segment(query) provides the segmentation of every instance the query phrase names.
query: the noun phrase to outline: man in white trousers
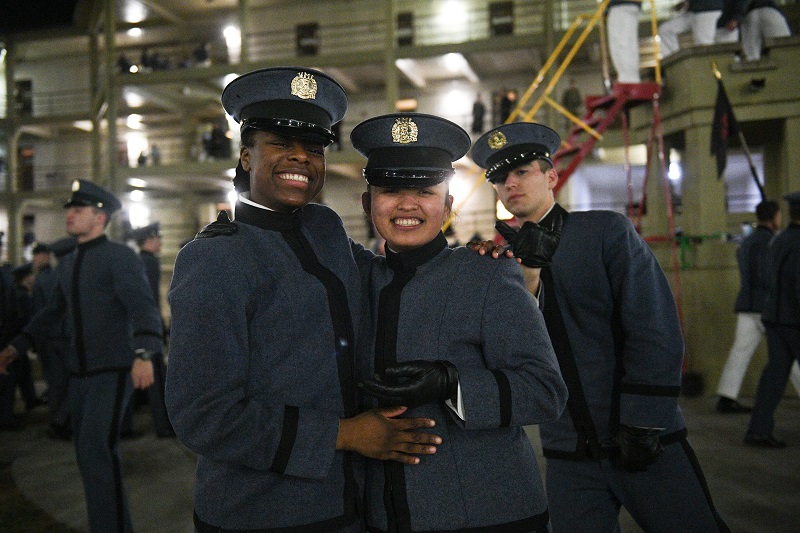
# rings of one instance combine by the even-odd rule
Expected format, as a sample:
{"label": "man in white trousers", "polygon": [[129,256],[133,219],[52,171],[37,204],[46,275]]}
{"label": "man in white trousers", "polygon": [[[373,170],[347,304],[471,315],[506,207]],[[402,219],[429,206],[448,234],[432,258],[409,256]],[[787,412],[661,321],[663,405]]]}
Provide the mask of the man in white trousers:
{"label": "man in white trousers", "polygon": [[[717,393],[719,397],[716,408],[719,413],[749,413],[752,408],[742,405],[737,399],[745,374],[752,358],[765,333],[765,327],[760,318],[769,285],[769,278],[765,266],[768,246],[774,235],[781,227],[781,213],[777,201],[765,200],[756,207],[757,227],[742,242],[736,254],[740,272],[740,290],[735,303],[737,318],[735,338],[719,382]],[[800,369],[796,363],[792,366],[791,381],[800,395]]]}

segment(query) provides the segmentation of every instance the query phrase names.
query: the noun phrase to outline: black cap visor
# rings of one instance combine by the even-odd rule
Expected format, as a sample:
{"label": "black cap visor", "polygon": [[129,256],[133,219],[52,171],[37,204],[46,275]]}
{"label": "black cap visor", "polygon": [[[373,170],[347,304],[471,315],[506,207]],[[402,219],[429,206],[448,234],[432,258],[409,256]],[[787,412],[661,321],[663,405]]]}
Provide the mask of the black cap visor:
{"label": "black cap visor", "polygon": [[502,182],[510,171],[519,166],[538,159],[545,160],[553,167],[553,162],[550,156],[551,155],[544,146],[536,144],[529,145],[519,145],[515,146],[513,152],[509,150],[501,151],[490,158],[487,162],[486,179],[491,183],[495,183]]}

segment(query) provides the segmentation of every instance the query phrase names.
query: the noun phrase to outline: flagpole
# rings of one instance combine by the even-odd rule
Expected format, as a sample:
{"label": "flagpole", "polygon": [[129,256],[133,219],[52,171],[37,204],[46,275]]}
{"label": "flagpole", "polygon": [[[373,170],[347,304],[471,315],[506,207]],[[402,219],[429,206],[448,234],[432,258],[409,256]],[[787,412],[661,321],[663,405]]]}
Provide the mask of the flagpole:
{"label": "flagpole", "polygon": [[[758,177],[755,165],[748,145],[741,129],[742,128],[736,128],[741,145],[747,159],[752,176],[759,190],[762,201],[766,199],[765,191]],[[717,68],[715,62],[712,62],[712,69],[715,77],[722,83],[722,77],[720,72]]]}

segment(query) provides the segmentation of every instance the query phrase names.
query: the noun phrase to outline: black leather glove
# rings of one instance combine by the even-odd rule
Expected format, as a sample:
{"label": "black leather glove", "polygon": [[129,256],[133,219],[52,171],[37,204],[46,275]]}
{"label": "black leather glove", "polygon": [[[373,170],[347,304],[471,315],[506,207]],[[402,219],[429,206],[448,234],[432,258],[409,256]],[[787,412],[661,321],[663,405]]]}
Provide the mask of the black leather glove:
{"label": "black leather glove", "polygon": [[535,223],[527,221],[522,225],[520,229],[516,230],[503,221],[497,221],[495,227],[510,246],[514,256],[521,259],[523,265],[534,268],[549,266],[559,243],[562,224],[561,216],[556,216],[553,221],[553,227],[549,229]]}
{"label": "black leather glove", "polygon": [[648,466],[654,463],[664,451],[659,439],[660,430],[656,429],[633,427],[622,425],[618,433],[613,439],[613,443],[619,447],[619,453],[613,458],[617,465],[629,472],[645,472]]}
{"label": "black leather glove", "polygon": [[383,400],[389,404],[415,407],[434,402],[447,400],[455,397],[457,392],[458,376],[456,368],[452,363],[445,361],[430,361],[417,360],[402,363],[396,366],[387,368],[382,376],[376,375],[374,379],[358,384],[365,393]]}

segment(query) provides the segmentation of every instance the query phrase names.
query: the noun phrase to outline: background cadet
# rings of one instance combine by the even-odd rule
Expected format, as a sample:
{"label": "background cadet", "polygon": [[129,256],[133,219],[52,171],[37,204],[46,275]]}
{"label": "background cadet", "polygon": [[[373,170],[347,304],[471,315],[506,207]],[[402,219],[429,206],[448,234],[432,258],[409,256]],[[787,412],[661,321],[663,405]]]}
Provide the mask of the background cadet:
{"label": "background cadet", "polygon": [[[153,298],[158,306],[162,324],[162,332],[166,331],[161,310],[160,285],[161,281],[161,267],[158,255],[161,249],[161,235],[159,222],[155,222],[146,226],[129,231],[128,238],[134,241],[139,249],[139,255],[144,266],[145,272]],[[162,438],[170,438],[176,436],[167,415],[164,397],[166,374],[166,367],[163,354],[152,358],[154,374],[154,384],[139,393],[145,397],[140,401],[148,403],[153,420],[157,437]],[[123,438],[127,432],[132,436],[138,436],[133,430],[133,413],[137,403],[136,394],[127,411],[123,423]]]}
{"label": "background cadet", "polygon": [[122,477],[119,444],[120,421],[133,388],[145,388],[153,383],[152,354],[162,353],[160,321],[139,257],[127,245],[109,240],[104,232],[112,214],[121,208],[121,203],[114,194],[91,182],[74,180],[72,194],[66,205],[66,232],[78,239],[76,250],[62,258],[56,287],[46,305],[0,354],[0,370],[19,353],[25,353],[34,341],[39,342],[60,319],[66,319],[72,344],[70,362],[69,402],[78,466],[82,477],[88,512],[89,530],[94,533],[130,532],[132,528]]}
{"label": "background cadet", "polygon": [[643,530],[662,533],[684,530],[689,523],[694,531],[729,531],[714,507],[703,474],[686,437],[685,423],[678,402],[684,345],[676,308],[669,285],[653,253],[624,215],[609,211],[568,212],[555,202],[553,190],[559,179],[551,158],[561,143],[558,134],[547,126],[531,123],[514,123],[492,130],[475,142],[472,151],[474,162],[484,168],[501,201],[522,226],[517,232],[501,222],[497,227],[522,263],[530,289],[541,295],[544,317],[569,393],[568,408],[558,421],[539,425],[546,463],[546,484],[553,528],[556,532],[607,531],[619,530],[618,515],[623,505]]}
{"label": "background cadet", "polygon": [[[68,390],[69,374],[68,357],[69,343],[66,321],[62,319],[54,323],[37,346],[37,354],[42,362],[44,375],[47,385],[47,400],[50,420],[47,432],[48,437],[58,440],[70,440],[72,432],[69,421]],[[77,240],[73,237],[65,237],[47,245],[37,245],[33,250],[33,263],[38,266],[33,288],[33,311],[34,315],[46,306],[47,302],[57,283],[58,273],[51,263],[51,252],[59,261],[77,246]]]}
{"label": "background cadet", "polygon": [[768,348],[768,361],[760,377],[750,422],[744,441],[746,445],[770,448],[782,448],[787,444],[773,437],[774,413],[783,395],[792,364],[800,359],[800,191],[783,196],[789,203],[790,221],[788,227],[774,238],[770,244],[767,268],[770,282],[762,316],[766,329]]}
{"label": "background cadet", "polygon": [[[770,273],[766,270],[769,244],[775,234],[781,227],[781,213],[777,201],[765,200],[756,206],[757,226],[741,243],[737,251],[737,259],[740,276],[740,288],[735,304],[737,320],[734,340],[720,378],[717,393],[719,398],[715,409],[721,413],[750,413],[751,408],[738,403],[738,396],[745,374],[754,354],[764,335],[765,330],[761,317],[765,300],[768,294]],[[800,394],[800,370],[795,363],[792,368],[792,382]]]}

